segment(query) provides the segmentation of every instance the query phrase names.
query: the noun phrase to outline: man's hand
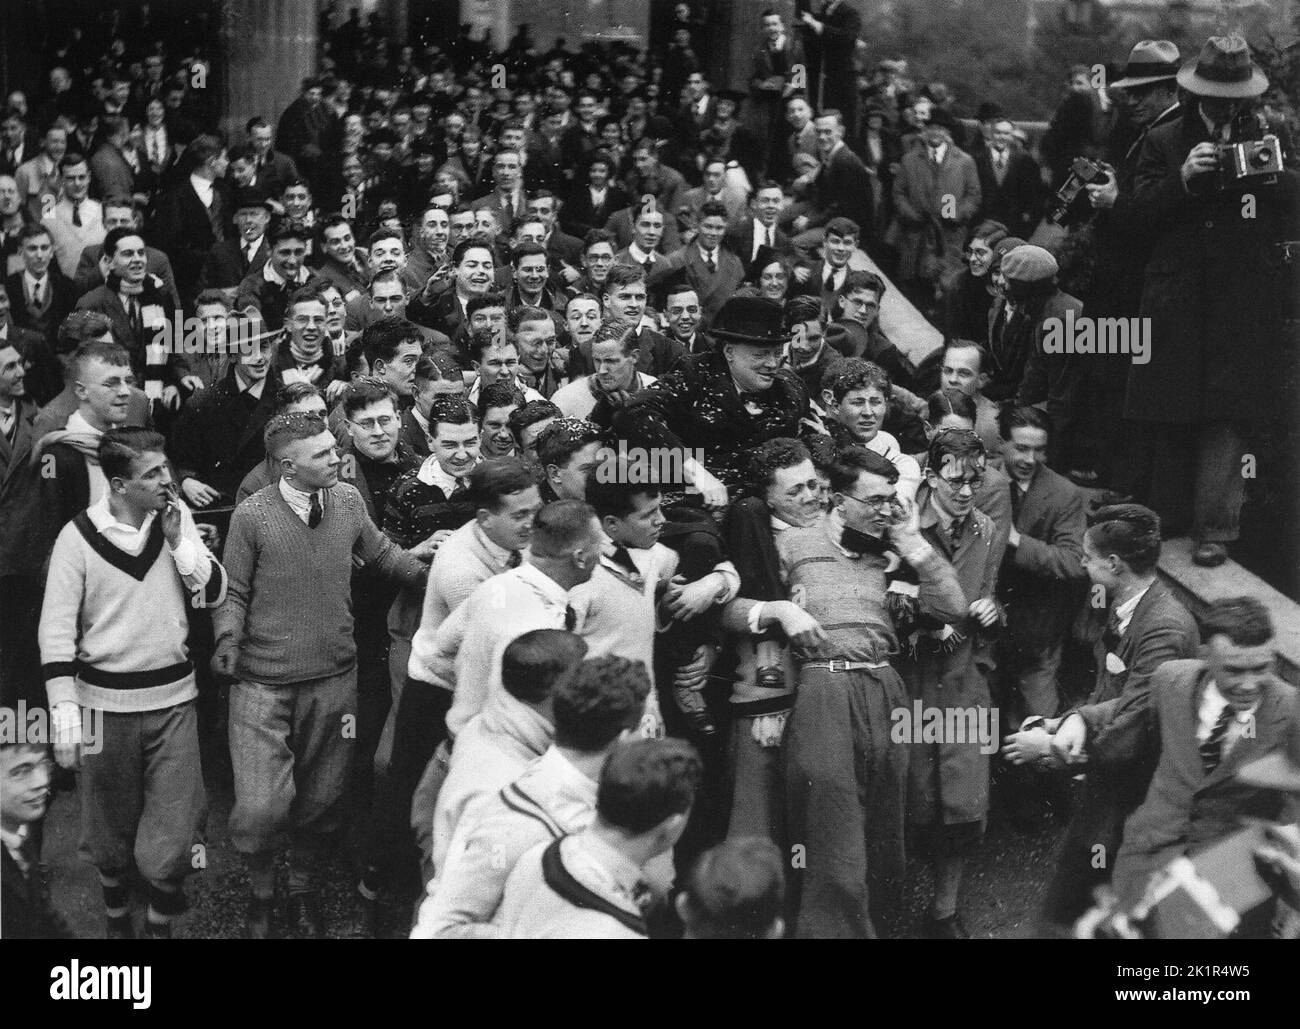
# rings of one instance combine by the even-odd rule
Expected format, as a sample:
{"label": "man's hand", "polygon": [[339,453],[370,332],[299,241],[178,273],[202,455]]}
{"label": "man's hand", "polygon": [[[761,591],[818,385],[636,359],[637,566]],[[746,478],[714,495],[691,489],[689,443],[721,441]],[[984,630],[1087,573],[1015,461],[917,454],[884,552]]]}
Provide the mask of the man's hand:
{"label": "man's hand", "polygon": [[679,575],[672,579],[665,594],[664,601],[674,620],[684,621],[697,617],[707,611],[713,604],[720,590],[719,577],[713,572],[691,583],[687,582],[685,576]]}
{"label": "man's hand", "polygon": [[567,285],[571,285],[577,282],[581,277],[581,272],[566,262],[561,261],[560,276]]}
{"label": "man's hand", "polygon": [[174,499],[162,509],[160,516],[161,527],[165,539],[170,548],[174,549],[181,542],[182,514],[179,504]]}
{"label": "man's hand", "polygon": [[60,767],[66,769],[77,769],[80,765],[82,746],[82,729],[80,708],[72,701],[62,701],[55,705],[51,711],[55,760]]}
{"label": "man's hand", "polygon": [[976,619],[982,627],[988,628],[998,623],[999,616],[997,602],[991,598],[980,598],[970,604],[969,611],[970,615]]}
{"label": "man's hand", "polygon": [[806,266],[799,266],[794,268],[793,275],[796,282],[801,285],[807,282],[811,276],[811,269]]}
{"label": "man's hand", "polygon": [[900,496],[898,500],[903,512],[889,528],[889,535],[901,554],[907,554],[919,549],[924,545],[928,545],[920,532],[919,523],[919,507],[914,503]]}
{"label": "man's hand", "polygon": [[453,530],[447,529],[441,529],[436,531],[429,537],[411,549],[409,553],[420,561],[428,562],[433,559],[441,543],[451,535]]}
{"label": "man's hand", "polygon": [[1045,758],[1049,758],[1052,750],[1051,737],[1044,727],[1036,727],[1004,737],[1002,755],[1013,764],[1036,763]]}
{"label": "man's hand", "polygon": [[173,385],[168,385],[164,387],[162,395],[162,403],[171,410],[175,410],[179,409],[181,400],[179,391],[177,387]]}
{"label": "man's hand", "polygon": [[449,264],[440,265],[428,278],[422,291],[427,298],[431,299],[436,295],[444,293],[451,285],[453,280],[452,269]]}
{"label": "man's hand", "polygon": [[778,618],[783,630],[791,643],[799,646],[808,647],[828,640],[827,634],[818,621],[801,608],[791,602],[776,602],[782,605]]}
{"label": "man's hand", "polygon": [[1113,208],[1119,195],[1117,179],[1113,171],[1107,170],[1107,181],[1101,184],[1087,185],[1086,189],[1092,208],[1105,209]]}
{"label": "man's hand", "polygon": [[1052,748],[1058,755],[1067,760],[1080,757],[1087,739],[1087,726],[1082,716],[1075,712],[1062,719],[1057,726],[1052,741]]}
{"label": "man's hand", "polygon": [[181,484],[181,490],[190,505],[197,508],[206,507],[218,500],[220,495],[216,489],[193,477],[187,477]]}
{"label": "man's hand", "polygon": [[335,379],[328,384],[325,389],[325,395],[327,404],[333,405],[341,397],[348,387],[349,383],[339,379]]}
{"label": "man's hand", "polygon": [[1192,177],[1213,172],[1219,168],[1219,162],[1216,145],[1209,142],[1201,142],[1192,148],[1182,166],[1180,173],[1185,186],[1188,186]]}
{"label": "man's hand", "polygon": [[1021,541],[1021,535],[1014,524],[1010,527],[1008,539],[1008,545],[1012,547],[1018,547]]}
{"label": "man's hand", "polygon": [[216,675],[235,679],[239,653],[238,645],[228,640],[218,644],[211,660],[211,668]]}
{"label": "man's hand", "polygon": [[674,675],[674,687],[698,691],[703,688],[707,680],[707,676],[716,656],[716,649],[706,643],[697,648],[690,663],[678,667]]}
{"label": "man's hand", "polygon": [[106,255],[101,255],[98,264],[101,279],[106,281],[109,273],[112,269],[112,258]]}
{"label": "man's hand", "polygon": [[823,32],[824,24],[813,16],[811,13],[804,11],[801,16],[802,23],[820,36]]}
{"label": "man's hand", "polygon": [[804,231],[808,228],[810,220],[807,215],[799,215],[793,220],[792,227],[796,233],[800,233]]}
{"label": "man's hand", "polygon": [[204,389],[205,385],[203,381],[198,375],[184,375],[180,380],[180,385],[190,391],[191,393],[200,391]]}
{"label": "man's hand", "polygon": [[696,490],[702,494],[705,505],[710,511],[720,511],[726,508],[728,501],[728,493],[726,487],[702,465],[696,464],[692,484]]}

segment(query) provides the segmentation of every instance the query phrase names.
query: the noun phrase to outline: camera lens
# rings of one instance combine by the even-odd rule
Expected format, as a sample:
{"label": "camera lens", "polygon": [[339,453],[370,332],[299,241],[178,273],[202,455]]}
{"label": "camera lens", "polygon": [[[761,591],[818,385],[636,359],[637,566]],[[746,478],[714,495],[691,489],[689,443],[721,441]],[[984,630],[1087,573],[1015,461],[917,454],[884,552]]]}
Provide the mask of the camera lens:
{"label": "camera lens", "polygon": [[1268,167],[1270,160],[1270,156],[1268,151],[1262,148],[1254,151],[1250,157],[1250,162],[1254,165],[1260,167]]}

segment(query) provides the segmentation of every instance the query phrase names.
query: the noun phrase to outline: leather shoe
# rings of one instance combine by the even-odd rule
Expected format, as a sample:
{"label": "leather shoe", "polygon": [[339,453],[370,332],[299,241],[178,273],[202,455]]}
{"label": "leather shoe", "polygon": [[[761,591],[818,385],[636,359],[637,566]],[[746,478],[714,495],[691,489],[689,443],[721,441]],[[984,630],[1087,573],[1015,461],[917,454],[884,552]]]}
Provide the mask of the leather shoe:
{"label": "leather shoe", "polygon": [[121,916],[106,918],[106,938],[111,940],[136,939],[132,916],[128,913]]}
{"label": "leather shoe", "polygon": [[319,896],[315,893],[304,893],[290,896],[288,910],[290,926],[301,937],[311,939],[325,939],[324,919],[321,912]]}
{"label": "leather shoe", "polygon": [[1193,562],[1197,565],[1203,567],[1218,567],[1227,561],[1227,549],[1222,543],[1206,541],[1199,544],[1193,554]]}
{"label": "leather shoe", "polygon": [[274,903],[273,898],[262,898],[251,896],[249,902],[245,934],[246,939],[273,939],[272,918]]}

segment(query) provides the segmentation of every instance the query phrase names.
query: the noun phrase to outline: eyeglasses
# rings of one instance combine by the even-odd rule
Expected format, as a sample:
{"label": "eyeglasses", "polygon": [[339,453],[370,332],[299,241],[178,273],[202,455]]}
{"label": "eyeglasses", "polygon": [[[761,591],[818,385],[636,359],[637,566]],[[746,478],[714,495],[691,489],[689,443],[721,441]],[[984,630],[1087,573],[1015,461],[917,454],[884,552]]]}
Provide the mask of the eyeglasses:
{"label": "eyeglasses", "polygon": [[896,494],[888,495],[878,495],[861,498],[845,492],[843,496],[848,499],[852,499],[874,511],[878,512],[889,506],[897,507],[901,505]]}
{"label": "eyeglasses", "polygon": [[977,476],[965,479],[951,479],[941,476],[939,477],[955,492],[960,493],[964,488],[969,488],[972,493],[979,490],[983,486],[985,479],[981,476]]}
{"label": "eyeglasses", "polygon": [[361,420],[355,420],[351,423],[364,431],[372,431],[377,427],[385,430],[391,427],[398,419],[393,416],[382,416]]}

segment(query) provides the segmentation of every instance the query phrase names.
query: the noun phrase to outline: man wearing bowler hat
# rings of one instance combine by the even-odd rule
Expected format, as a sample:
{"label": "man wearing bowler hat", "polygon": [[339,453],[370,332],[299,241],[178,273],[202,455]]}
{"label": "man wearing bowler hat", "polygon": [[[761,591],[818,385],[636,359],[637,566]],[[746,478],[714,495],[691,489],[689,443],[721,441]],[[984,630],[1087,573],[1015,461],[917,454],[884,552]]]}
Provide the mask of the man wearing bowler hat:
{"label": "man wearing bowler hat", "polygon": [[[1106,159],[1112,167],[1104,180],[1085,188],[1094,213],[1092,223],[1097,247],[1092,294],[1082,297],[1089,314],[1097,318],[1138,318],[1146,266],[1152,247],[1152,233],[1132,217],[1137,162],[1146,136],[1160,126],[1179,120],[1181,114],[1176,79],[1181,63],[1178,47],[1168,40],[1140,40],[1131,50],[1122,78],[1111,85],[1123,115],[1108,134]],[[1127,354],[1093,355],[1082,371],[1089,381],[1088,393],[1092,400],[1084,409],[1086,435],[1096,441],[1097,470],[1104,484],[1116,486],[1124,493],[1134,493],[1132,463],[1123,417],[1125,387],[1131,362]]]}
{"label": "man wearing bowler hat", "polygon": [[[722,512],[744,479],[752,449],[769,438],[802,436],[801,422],[809,415],[809,396],[800,378],[780,363],[790,335],[782,325],[782,307],[778,302],[755,296],[734,296],[724,304],[710,331],[717,344],[711,352],[698,354],[636,395],[613,417],[614,432],[640,446],[687,450],[686,477],[711,511]],[[692,458],[703,455],[702,464]]]}
{"label": "man wearing bowler hat", "polygon": [[1138,155],[1131,220],[1153,237],[1139,312],[1150,323],[1150,361],[1129,367],[1124,416],[1143,424],[1139,490],[1174,534],[1191,532],[1196,563],[1212,567],[1226,560],[1227,545],[1238,538],[1250,439],[1274,417],[1281,394],[1278,371],[1289,290],[1278,243],[1300,237],[1300,176],[1286,168],[1274,176],[1234,180],[1226,175],[1225,147],[1262,139],[1269,129],[1255,103],[1269,85],[1241,37],[1211,37],[1197,58],[1178,71],[1175,81],[1192,97],[1179,117],[1148,131]]}

